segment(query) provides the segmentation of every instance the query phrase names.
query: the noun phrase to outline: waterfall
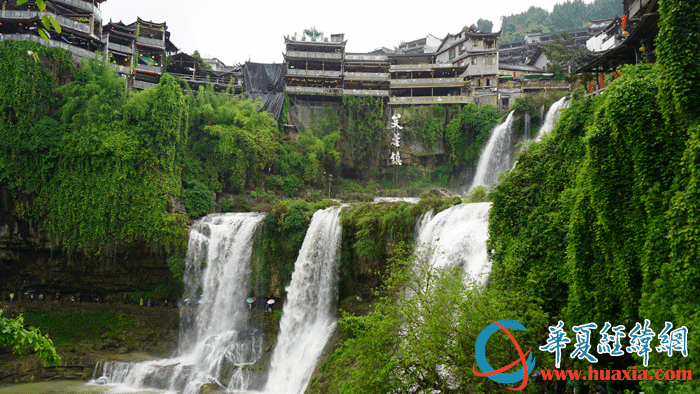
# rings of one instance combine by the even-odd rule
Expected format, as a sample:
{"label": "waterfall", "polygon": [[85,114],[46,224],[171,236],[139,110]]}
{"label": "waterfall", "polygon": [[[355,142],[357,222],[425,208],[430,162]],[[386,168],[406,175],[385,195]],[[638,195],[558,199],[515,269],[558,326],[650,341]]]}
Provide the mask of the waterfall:
{"label": "waterfall", "polygon": [[340,222],[340,207],[333,207],[314,213],[296,262],[290,285],[286,288],[287,296],[280,325],[280,333],[273,355],[265,393],[300,394],[305,391],[320,356],[336,324],[334,311],[337,299],[337,273],[336,262],[340,244],[341,229]]}
{"label": "waterfall", "polygon": [[497,174],[503,171],[510,169],[511,161],[511,137],[514,111],[511,111],[504,122],[496,126],[492,132],[486,146],[481,153],[474,178],[469,189],[469,192],[479,186],[488,186],[497,180]]}
{"label": "waterfall", "polygon": [[540,129],[535,139],[536,142],[540,141],[543,136],[551,131],[559,117],[562,110],[568,106],[569,101],[567,101],[567,97],[563,97],[552,105],[547,112],[544,123]]}
{"label": "waterfall", "polygon": [[265,215],[256,213],[209,215],[195,222],[190,232],[184,279],[185,289],[181,312],[181,335],[177,358],[136,363],[114,362],[105,362],[101,377],[92,381],[91,384],[106,384],[136,388],[152,388],[180,392],[187,394],[198,393],[200,386],[205,383],[214,383],[232,390],[247,390],[247,374],[241,369],[244,365],[253,363],[262,355],[262,334],[247,326],[248,312],[245,301],[251,269],[251,257],[253,237]]}
{"label": "waterfall", "polygon": [[488,237],[488,217],[491,203],[464,203],[452,207],[435,215],[430,211],[424,215],[417,226],[416,233],[416,252],[419,256],[424,253],[434,267],[458,267],[472,278],[479,281],[483,286],[486,282],[490,268],[487,261],[486,244]]}

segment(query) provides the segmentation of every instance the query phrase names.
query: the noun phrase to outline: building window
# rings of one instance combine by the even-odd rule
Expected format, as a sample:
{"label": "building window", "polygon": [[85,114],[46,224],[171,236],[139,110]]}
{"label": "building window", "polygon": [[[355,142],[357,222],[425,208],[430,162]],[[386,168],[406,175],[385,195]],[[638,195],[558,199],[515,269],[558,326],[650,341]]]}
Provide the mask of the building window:
{"label": "building window", "polygon": [[476,65],[477,63],[477,57],[472,57],[471,59],[471,63],[472,65]]}
{"label": "building window", "polygon": [[449,59],[453,59],[455,56],[455,48],[451,48],[449,51]]}

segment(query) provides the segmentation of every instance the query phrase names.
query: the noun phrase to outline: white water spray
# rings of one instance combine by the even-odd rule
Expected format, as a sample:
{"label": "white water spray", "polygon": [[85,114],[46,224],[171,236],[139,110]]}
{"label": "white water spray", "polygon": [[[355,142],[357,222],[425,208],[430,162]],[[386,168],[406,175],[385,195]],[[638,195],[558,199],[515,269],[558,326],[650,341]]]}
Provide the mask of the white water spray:
{"label": "white water spray", "polygon": [[536,142],[540,141],[542,137],[550,132],[553,128],[560,115],[562,110],[568,107],[569,102],[565,96],[551,105],[546,115],[545,120],[536,137],[534,140]]}
{"label": "white water spray", "polygon": [[287,288],[287,297],[280,325],[280,334],[273,354],[270,372],[265,392],[279,394],[301,394],[305,391],[320,356],[336,324],[336,318],[334,311],[337,298],[337,273],[336,262],[339,250],[341,233],[340,218],[340,206],[316,212],[313,216],[297,259],[290,284]]}
{"label": "white water spray", "polygon": [[458,267],[473,279],[479,281],[483,286],[486,282],[490,268],[488,264],[486,249],[486,243],[488,239],[488,217],[491,203],[464,203],[452,207],[435,215],[431,211],[425,214],[417,227],[416,236],[417,254],[426,253],[432,266],[441,268],[448,267]]}
{"label": "white water spray", "polygon": [[504,122],[496,126],[492,132],[487,144],[481,153],[474,178],[469,189],[469,192],[479,186],[489,186],[497,180],[497,175],[501,172],[510,169],[512,157],[511,156],[511,142],[512,126],[514,119],[514,111],[511,111]]}
{"label": "white water spray", "polygon": [[245,304],[248,288],[248,280],[251,270],[251,257],[253,237],[265,215],[257,213],[240,214],[221,214],[209,215],[195,222],[190,233],[185,278],[185,297],[188,301],[181,306],[181,323],[184,327],[180,340],[179,357],[175,358],[137,363],[104,362],[102,376],[91,383],[119,386],[131,391],[136,388],[152,388],[189,394],[198,393],[200,386],[205,383],[213,383],[231,390],[247,390],[247,377],[241,367],[255,362],[262,354],[262,335],[247,326],[247,308]]}

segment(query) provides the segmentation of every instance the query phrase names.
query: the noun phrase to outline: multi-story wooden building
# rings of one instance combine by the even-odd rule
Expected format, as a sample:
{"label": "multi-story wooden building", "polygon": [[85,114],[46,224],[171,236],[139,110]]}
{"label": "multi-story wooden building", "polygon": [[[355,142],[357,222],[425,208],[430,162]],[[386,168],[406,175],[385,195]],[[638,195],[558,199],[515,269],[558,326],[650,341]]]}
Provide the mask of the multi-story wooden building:
{"label": "multi-story wooden building", "polygon": [[478,104],[491,104],[496,105],[496,94],[498,83],[498,65],[499,61],[498,46],[498,38],[501,32],[489,33],[479,32],[473,29],[467,29],[455,34],[448,34],[435,53],[437,64],[450,64],[466,68],[464,75],[469,93]]}
{"label": "multi-story wooden building", "polygon": [[431,53],[427,54],[390,55],[390,71],[391,75],[389,104],[393,105],[410,104],[437,104],[466,103],[473,102],[473,98],[468,95],[468,87],[465,73],[467,69],[466,65],[435,62],[436,54]]}
{"label": "multi-story wooden building", "polygon": [[129,84],[136,88],[148,88],[156,85],[164,71],[164,63],[168,54],[174,53],[178,50],[169,39],[170,34],[165,23],[156,23],[142,20],[138,17],[136,22],[126,25],[120,22],[114,23],[110,21],[103,29],[103,39],[108,53],[118,72],[129,78]]}
{"label": "multi-story wooden building", "polygon": [[[0,15],[0,35],[2,39],[33,41],[49,47],[57,47],[67,49],[77,58],[95,58],[95,51],[103,50],[102,33],[102,18],[99,6],[104,0],[57,0],[46,3],[46,8],[45,12],[40,12],[35,1],[31,0],[22,5],[17,5],[15,1],[2,1]],[[44,15],[48,15],[54,18],[61,27],[61,34],[52,29],[48,31],[49,41],[39,37],[39,29],[43,26],[41,20]]]}
{"label": "multi-story wooden building", "polygon": [[343,77],[343,93],[348,95],[359,96],[374,96],[389,97],[390,79],[390,70],[389,57],[384,54],[353,54],[347,53],[344,58]]}
{"label": "multi-story wooden building", "polygon": [[345,46],[344,34],[335,34],[327,37],[314,29],[304,31],[302,35],[285,36],[286,50],[284,56],[286,67],[286,89],[289,94],[339,95],[343,93],[343,70]]}

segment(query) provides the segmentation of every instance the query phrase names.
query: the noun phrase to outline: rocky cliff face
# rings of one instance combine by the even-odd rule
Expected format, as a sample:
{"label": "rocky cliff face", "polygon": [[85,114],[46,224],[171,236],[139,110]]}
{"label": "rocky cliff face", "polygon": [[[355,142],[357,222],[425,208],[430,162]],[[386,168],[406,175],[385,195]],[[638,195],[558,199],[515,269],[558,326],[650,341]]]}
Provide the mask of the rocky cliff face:
{"label": "rocky cliff face", "polygon": [[88,257],[80,253],[68,254],[60,249],[53,248],[46,232],[41,229],[41,224],[19,218],[14,213],[14,202],[10,192],[3,188],[0,192],[0,295],[4,300],[11,291],[21,296],[24,291],[30,289],[47,294],[55,294],[58,290],[63,294],[81,293],[101,295],[112,293],[133,291],[135,286],[152,290],[157,284],[172,280],[172,275],[166,263],[166,257],[144,248],[136,247],[95,257]]}

